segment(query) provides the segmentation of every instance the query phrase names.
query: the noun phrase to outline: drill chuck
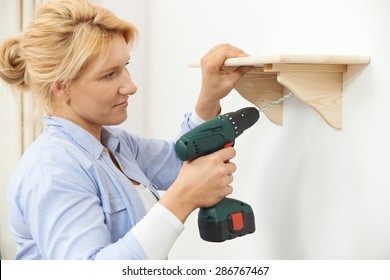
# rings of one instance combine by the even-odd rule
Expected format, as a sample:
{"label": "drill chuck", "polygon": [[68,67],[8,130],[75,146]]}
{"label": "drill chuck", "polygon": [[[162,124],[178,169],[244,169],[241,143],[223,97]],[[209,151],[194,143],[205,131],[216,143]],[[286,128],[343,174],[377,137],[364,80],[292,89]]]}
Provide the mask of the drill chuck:
{"label": "drill chuck", "polygon": [[236,136],[237,137],[243,133],[243,132],[254,124],[258,121],[260,115],[258,109],[257,109],[253,107],[247,107],[234,112],[228,113],[224,115],[228,118],[234,128]]}

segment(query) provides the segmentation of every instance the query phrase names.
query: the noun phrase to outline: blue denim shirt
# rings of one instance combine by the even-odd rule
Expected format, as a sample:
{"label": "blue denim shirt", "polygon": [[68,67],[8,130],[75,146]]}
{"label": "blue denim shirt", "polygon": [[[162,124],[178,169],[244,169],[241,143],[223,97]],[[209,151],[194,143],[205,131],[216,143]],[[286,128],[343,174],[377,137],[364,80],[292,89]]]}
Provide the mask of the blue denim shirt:
{"label": "blue denim shirt", "polygon": [[[146,254],[130,230],[145,214],[142,202],[129,178],[139,182],[148,188],[158,197],[157,190],[165,190],[174,182],[182,164],[174,150],[174,142],[151,139],[143,139],[120,128],[103,127],[101,143],[84,129],[65,119],[47,116],[44,121],[46,127],[43,132],[24,154],[8,185],[9,218],[10,229],[18,245],[16,259],[144,259]],[[188,113],[181,127],[184,133],[194,126]],[[124,173],[120,172],[111,160],[102,143],[110,149]]]}

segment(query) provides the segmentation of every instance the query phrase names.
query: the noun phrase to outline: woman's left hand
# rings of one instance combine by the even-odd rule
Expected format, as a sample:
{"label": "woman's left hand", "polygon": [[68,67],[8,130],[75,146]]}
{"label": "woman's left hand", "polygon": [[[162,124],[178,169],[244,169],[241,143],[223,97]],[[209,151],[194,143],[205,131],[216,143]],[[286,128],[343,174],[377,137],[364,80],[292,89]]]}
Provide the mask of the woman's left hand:
{"label": "woman's left hand", "polygon": [[233,71],[224,70],[223,67],[225,60],[229,58],[240,57],[244,57],[249,56],[244,51],[229,44],[222,44],[213,48],[205,55],[201,58],[202,76],[202,85],[201,90],[195,109],[197,113],[202,119],[207,120],[214,117],[219,114],[221,109],[220,104],[220,100],[229,94],[230,92],[236,85],[243,75],[244,75],[254,67],[238,67]]}

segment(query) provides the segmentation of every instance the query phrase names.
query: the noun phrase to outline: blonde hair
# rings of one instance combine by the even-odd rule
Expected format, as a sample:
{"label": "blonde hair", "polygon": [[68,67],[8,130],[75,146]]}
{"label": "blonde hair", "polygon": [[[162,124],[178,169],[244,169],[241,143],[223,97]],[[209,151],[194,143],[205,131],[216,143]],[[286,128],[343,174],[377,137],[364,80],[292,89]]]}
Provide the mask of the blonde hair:
{"label": "blonde hair", "polygon": [[120,19],[107,9],[92,4],[87,0],[56,0],[47,2],[38,12],[36,17],[25,32],[20,36],[4,40],[0,45],[0,78],[8,84],[21,91],[32,91],[41,113],[45,111],[50,111],[51,97],[51,85],[55,82],[65,84],[76,78],[87,65],[98,56],[103,56],[107,54],[108,44],[113,34],[123,34],[129,47],[135,42],[137,35],[137,30],[132,24]]}

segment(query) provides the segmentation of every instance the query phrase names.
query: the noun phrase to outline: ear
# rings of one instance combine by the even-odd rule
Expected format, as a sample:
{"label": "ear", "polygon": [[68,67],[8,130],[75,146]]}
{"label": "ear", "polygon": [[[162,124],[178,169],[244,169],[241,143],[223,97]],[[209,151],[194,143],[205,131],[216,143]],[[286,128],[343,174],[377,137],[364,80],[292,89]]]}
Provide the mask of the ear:
{"label": "ear", "polygon": [[68,88],[69,90],[69,88],[68,84],[65,84],[57,81],[57,82],[52,83],[51,87],[51,91],[53,95],[56,99],[59,99],[67,101],[70,98]]}

